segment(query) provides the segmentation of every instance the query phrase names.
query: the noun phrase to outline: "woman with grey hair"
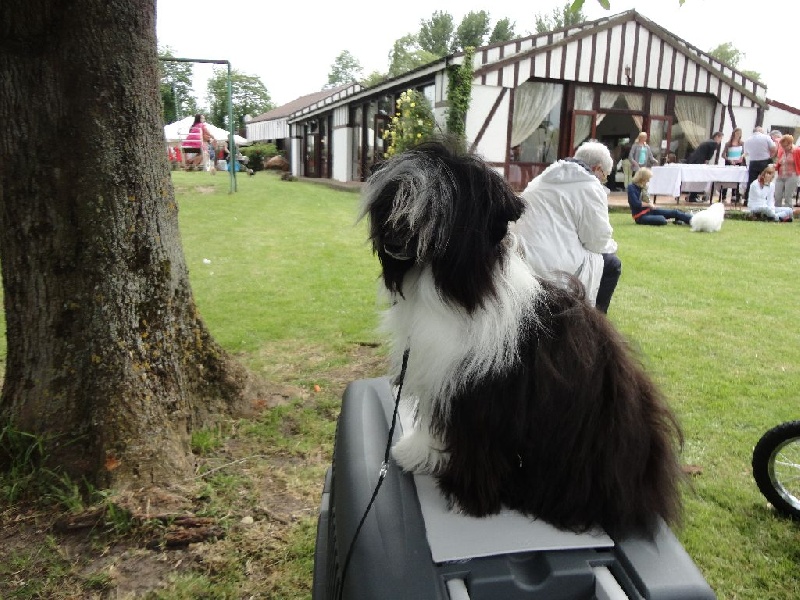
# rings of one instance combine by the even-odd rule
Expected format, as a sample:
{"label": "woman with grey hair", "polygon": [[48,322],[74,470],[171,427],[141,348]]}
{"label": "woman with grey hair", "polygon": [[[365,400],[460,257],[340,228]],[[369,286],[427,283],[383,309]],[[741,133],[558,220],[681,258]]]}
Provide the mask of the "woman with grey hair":
{"label": "woman with grey hair", "polygon": [[613,169],[613,160],[607,147],[597,141],[589,141],[580,146],[573,157],[557,161],[529,183],[521,196],[528,204],[522,216],[514,226],[527,262],[535,274],[546,279],[562,280],[565,273],[578,278],[585,288],[587,301],[606,313],[621,273],[621,262],[616,254],[617,247],[608,215],[607,190],[603,184]]}

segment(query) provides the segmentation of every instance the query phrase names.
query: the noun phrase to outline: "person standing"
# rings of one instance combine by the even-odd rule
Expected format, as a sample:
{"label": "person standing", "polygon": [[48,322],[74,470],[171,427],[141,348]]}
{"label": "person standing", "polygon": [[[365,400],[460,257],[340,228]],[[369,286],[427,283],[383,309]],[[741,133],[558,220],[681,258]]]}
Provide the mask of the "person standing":
{"label": "person standing", "polygon": [[[718,131],[714,133],[711,138],[701,143],[689,156],[686,161],[687,164],[708,164],[715,156],[719,156],[720,146],[723,137],[723,133]],[[699,202],[698,198],[698,192],[690,192],[687,202]]]}
{"label": "person standing", "polygon": [[[744,148],[742,138],[742,128],[735,128],[730,137],[723,147],[722,156],[727,166],[746,166],[746,162],[744,156]],[[738,203],[740,198],[739,186],[737,185],[732,192],[733,202]],[[720,193],[720,201],[725,202],[727,198],[728,187],[722,187]]]}
{"label": "person standing", "polygon": [[756,126],[753,131],[753,135],[744,142],[743,146],[748,166],[748,181],[743,205],[748,206],[749,193],[752,182],[756,180],[762,172],[770,163],[777,150],[777,146],[770,136],[764,133],[762,126]]}
{"label": "person standing", "polygon": [[621,262],[616,254],[617,248],[608,214],[607,188],[603,185],[613,167],[613,160],[607,147],[598,141],[589,141],[580,146],[573,157],[557,161],[530,182],[521,195],[527,206],[521,218],[513,225],[528,264],[537,276],[556,280],[565,273],[577,277],[585,288],[587,301],[606,314],[621,273]]}
{"label": "person standing", "polygon": [[776,148],[773,154],[773,163],[776,156],[778,146],[779,146],[781,138],[782,138],[783,134],[780,130],[774,129],[769,132],[770,137],[775,144]]}
{"label": "person standing", "polygon": [[209,144],[216,141],[207,128],[205,122],[205,116],[199,113],[195,115],[194,121],[185,140],[183,141],[182,146],[186,152],[187,164],[198,167],[202,165],[209,155]]}
{"label": "person standing", "polygon": [[655,166],[657,162],[647,141],[649,135],[645,132],[641,132],[637,137],[635,142],[632,146],[628,156],[631,163],[632,170],[634,174],[641,168]]}
{"label": "person standing", "polygon": [[792,207],[798,184],[798,175],[800,175],[800,148],[794,145],[794,139],[792,135],[786,133],[780,140],[777,151],[775,164],[777,175],[775,182],[775,204],[779,207],[785,206]]}

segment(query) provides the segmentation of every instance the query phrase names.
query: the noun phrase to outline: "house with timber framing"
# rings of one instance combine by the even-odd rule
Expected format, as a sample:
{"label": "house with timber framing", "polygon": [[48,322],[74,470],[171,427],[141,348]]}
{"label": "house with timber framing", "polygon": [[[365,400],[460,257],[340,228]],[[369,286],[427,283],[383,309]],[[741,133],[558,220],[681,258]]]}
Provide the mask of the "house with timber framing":
{"label": "house with timber framing", "polygon": [[[634,9],[602,19],[479,48],[474,52],[471,100],[466,119],[466,137],[470,148],[505,176],[518,191],[552,162],[570,155],[586,139],[600,139],[618,159],[640,131],[649,132],[649,143],[660,162],[672,151],[680,160],[719,129],[727,137],[734,128],[741,127],[746,138],[757,124],[795,134],[800,124],[800,112],[788,105],[766,100],[766,86],[672,34]],[[405,89],[419,90],[431,103],[438,124],[444,128],[448,106],[447,90],[450,71],[465,59],[458,52],[367,89],[354,85],[296,110],[286,117],[291,170],[297,176],[331,178],[340,181],[364,181],[373,165],[383,159],[385,147],[383,136],[395,111],[395,101]]]}

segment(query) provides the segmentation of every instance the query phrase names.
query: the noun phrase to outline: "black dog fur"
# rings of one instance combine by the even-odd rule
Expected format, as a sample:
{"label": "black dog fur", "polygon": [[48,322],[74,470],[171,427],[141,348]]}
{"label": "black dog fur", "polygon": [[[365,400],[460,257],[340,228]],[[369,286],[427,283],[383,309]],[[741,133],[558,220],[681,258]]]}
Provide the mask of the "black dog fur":
{"label": "black dog fur", "polygon": [[[537,291],[529,296],[519,327],[517,358],[502,368],[478,375],[462,370],[451,397],[422,399],[433,403],[430,431],[440,440],[448,457],[433,473],[442,492],[465,513],[478,517],[493,514],[505,506],[545,520],[560,528],[583,531],[598,525],[614,537],[654,531],[658,516],[675,525],[681,514],[679,449],[683,439],[677,419],[629,346],[605,316],[587,303],[580,282],[567,278],[567,285],[539,280]],[[441,302],[473,319],[491,307],[509,260],[518,260],[507,225],[521,216],[524,206],[500,175],[476,157],[455,151],[436,141],[390,159],[369,178],[362,215],[369,218],[371,242],[381,264],[384,283],[397,304],[405,301],[407,277],[429,267]],[[452,331],[453,339],[459,339],[460,331]]]}

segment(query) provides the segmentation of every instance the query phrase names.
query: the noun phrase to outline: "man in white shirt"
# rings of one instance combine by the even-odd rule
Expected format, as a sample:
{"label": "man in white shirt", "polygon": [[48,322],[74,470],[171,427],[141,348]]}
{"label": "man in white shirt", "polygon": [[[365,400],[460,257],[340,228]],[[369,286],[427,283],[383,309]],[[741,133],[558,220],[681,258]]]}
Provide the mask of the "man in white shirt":
{"label": "man in white shirt", "polygon": [[574,158],[561,160],[551,165],[530,183],[521,195],[527,205],[523,215],[514,225],[527,262],[536,275],[548,279],[558,279],[565,273],[576,276],[585,288],[587,301],[606,314],[621,273],[621,262],[616,254],[617,248],[608,214],[607,189],[603,185],[614,164],[607,147],[600,142],[592,141],[581,145]]}
{"label": "man in white shirt", "polygon": [[770,163],[777,150],[777,146],[770,136],[763,132],[761,125],[754,128],[753,135],[743,142],[743,146],[747,161],[748,167],[748,181],[745,193],[744,205],[747,206],[750,185],[757,179],[760,174]]}

